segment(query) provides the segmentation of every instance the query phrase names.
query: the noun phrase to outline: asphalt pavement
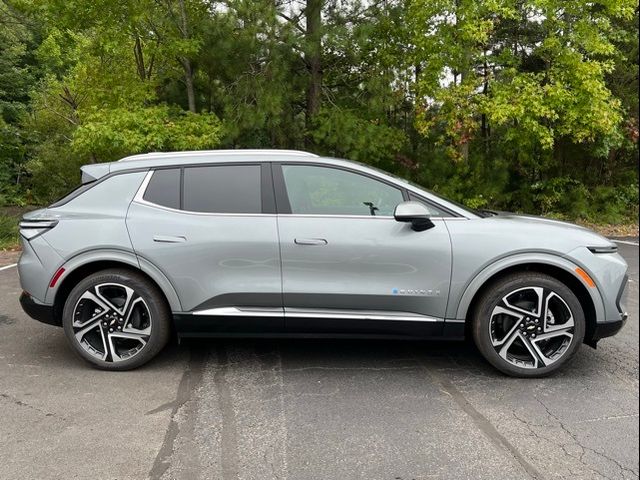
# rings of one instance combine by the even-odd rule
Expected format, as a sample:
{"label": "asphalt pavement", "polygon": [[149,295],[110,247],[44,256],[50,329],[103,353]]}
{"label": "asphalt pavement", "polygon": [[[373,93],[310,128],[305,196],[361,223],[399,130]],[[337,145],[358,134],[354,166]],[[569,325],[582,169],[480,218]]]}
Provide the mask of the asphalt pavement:
{"label": "asphalt pavement", "polygon": [[528,380],[507,378],[489,366],[469,343],[309,340],[220,340],[172,345],[159,358],[137,371],[116,373],[93,370],[71,353],[61,330],[28,319],[17,303],[20,290],[15,267],[0,271],[0,479],[54,478],[103,479],[428,479],[602,478],[619,479],[638,478],[639,414],[638,239],[626,239],[637,245],[620,243],[620,251],[631,267],[626,303],[631,318],[620,335],[600,342],[597,350],[583,346],[572,364],[551,378]]}

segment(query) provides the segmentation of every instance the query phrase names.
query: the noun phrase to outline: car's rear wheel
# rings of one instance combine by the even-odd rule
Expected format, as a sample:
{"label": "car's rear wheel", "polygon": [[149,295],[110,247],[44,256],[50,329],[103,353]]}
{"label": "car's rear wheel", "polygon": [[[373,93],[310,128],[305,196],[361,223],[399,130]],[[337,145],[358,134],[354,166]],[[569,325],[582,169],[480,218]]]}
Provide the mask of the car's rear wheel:
{"label": "car's rear wheel", "polygon": [[585,317],[579,300],[570,288],[551,276],[533,272],[510,274],[490,285],[479,300],[475,310],[473,328],[474,340],[483,356],[495,367],[508,375],[522,377],[538,377],[551,374],[566,364],[575,354],[583,341],[585,330]]}
{"label": "car's rear wheel", "polygon": [[148,280],[142,275],[123,269],[109,269],[89,275],[75,286],[66,300],[63,312],[63,325],[65,333],[73,348],[80,356],[98,368],[110,370],[128,370],[141,366],[157,355],[167,343],[170,336],[170,311],[162,293]]}

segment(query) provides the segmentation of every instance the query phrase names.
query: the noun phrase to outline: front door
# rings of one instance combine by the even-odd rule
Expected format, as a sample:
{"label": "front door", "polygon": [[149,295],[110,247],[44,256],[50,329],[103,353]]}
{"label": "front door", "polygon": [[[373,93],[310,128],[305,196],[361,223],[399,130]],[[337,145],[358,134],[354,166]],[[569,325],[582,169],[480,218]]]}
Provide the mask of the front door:
{"label": "front door", "polygon": [[278,221],[281,249],[285,322],[287,330],[299,332],[411,334],[437,335],[442,327],[447,301],[451,268],[451,247],[445,222],[433,217],[435,227],[422,232],[413,231],[409,224],[396,222],[393,217],[394,208],[407,197],[403,188],[349,169],[307,164],[274,165],[279,212]]}

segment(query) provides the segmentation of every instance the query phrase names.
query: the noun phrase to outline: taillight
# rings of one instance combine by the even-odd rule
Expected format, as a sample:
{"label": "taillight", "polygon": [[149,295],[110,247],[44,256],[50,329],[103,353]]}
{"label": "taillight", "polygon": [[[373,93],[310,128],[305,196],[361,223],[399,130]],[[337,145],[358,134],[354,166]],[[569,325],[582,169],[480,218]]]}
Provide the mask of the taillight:
{"label": "taillight", "polygon": [[22,236],[28,240],[30,240],[36,237],[53,228],[58,224],[58,220],[50,219],[31,219],[27,220],[23,220],[19,223],[20,233]]}

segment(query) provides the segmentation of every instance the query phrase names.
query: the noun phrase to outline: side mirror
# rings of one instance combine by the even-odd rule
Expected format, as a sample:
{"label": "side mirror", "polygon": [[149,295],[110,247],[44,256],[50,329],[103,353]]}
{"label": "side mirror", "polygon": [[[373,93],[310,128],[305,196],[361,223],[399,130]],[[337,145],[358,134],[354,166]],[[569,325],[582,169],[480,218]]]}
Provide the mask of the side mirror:
{"label": "side mirror", "polygon": [[397,222],[411,222],[413,231],[424,231],[435,226],[429,217],[429,212],[423,204],[413,201],[407,201],[397,205],[394,212],[394,217]]}

